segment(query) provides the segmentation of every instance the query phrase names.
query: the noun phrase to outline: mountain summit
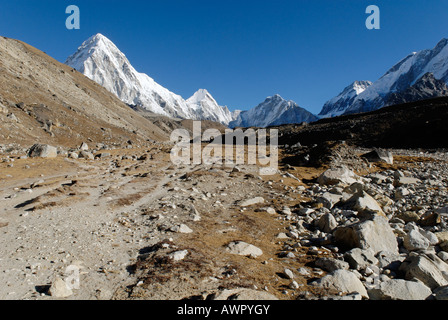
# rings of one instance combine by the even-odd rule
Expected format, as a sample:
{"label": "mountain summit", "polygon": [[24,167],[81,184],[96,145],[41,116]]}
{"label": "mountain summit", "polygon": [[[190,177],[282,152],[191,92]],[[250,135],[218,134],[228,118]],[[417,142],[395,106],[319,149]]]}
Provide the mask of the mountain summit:
{"label": "mountain summit", "polygon": [[229,124],[230,128],[241,127],[262,127],[277,126],[279,125],[318,121],[317,117],[305,109],[300,107],[293,101],[287,101],[278,94],[267,98],[265,101],[249,111],[244,111],[240,113],[237,119]]}
{"label": "mountain summit", "polygon": [[181,96],[170,91],[157,83],[146,74],[137,72],[126,57],[115,44],[102,34],[96,34],[85,41],[72,56],[67,59],[65,64],[69,65],[104,87],[129,105],[138,106],[148,111],[158,114],[175,118],[198,120],[210,120],[226,124],[232,120],[232,113],[225,107],[220,107],[206,90],[200,90],[186,102]]}

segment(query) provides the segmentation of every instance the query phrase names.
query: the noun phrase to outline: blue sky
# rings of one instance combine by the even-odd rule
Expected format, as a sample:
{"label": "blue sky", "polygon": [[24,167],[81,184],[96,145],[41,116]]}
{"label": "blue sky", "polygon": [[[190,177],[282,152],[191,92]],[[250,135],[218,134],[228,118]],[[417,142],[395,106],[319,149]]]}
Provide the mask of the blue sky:
{"label": "blue sky", "polygon": [[[70,0],[16,0],[0,2],[0,35],[22,40],[42,50],[63,63],[85,39],[97,33],[102,33],[113,41],[127,56],[137,70],[146,73],[168,89],[188,99],[199,88],[207,88],[221,105],[228,105],[231,110],[240,109],[246,110],[259,104],[268,96],[279,94],[285,99],[292,100],[314,113],[319,113],[324,103],[336,95],[354,80],[377,80],[393,65],[411,52],[434,47],[440,39],[448,36],[448,0],[276,0],[166,0],[126,1],[102,0],[92,1]],[[365,26],[367,5],[378,5],[381,11],[381,30],[368,30]],[[77,5],[81,12],[81,30],[67,30],[65,26],[67,5]]]}

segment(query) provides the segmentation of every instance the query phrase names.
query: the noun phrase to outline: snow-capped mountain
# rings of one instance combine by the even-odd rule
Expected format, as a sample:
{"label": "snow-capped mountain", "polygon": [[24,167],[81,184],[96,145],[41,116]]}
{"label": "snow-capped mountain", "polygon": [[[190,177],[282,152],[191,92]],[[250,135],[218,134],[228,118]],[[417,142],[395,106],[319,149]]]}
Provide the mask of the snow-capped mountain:
{"label": "snow-capped mountain", "polygon": [[272,96],[274,97],[269,97],[262,103],[256,107],[250,110],[241,112],[236,120],[231,122],[229,125],[230,128],[243,127],[266,127],[287,124],[318,121],[317,117],[308,111],[300,107],[293,101],[288,101],[284,99],[279,95]]}
{"label": "snow-capped mountain", "polygon": [[129,105],[133,105],[158,114],[176,118],[198,120],[213,120],[227,125],[232,120],[232,113],[225,107],[219,106],[210,94],[205,90],[199,90],[187,102],[180,96],[170,91],[157,83],[146,74],[137,72],[126,57],[113,42],[101,34],[96,34],[87,40],[78,48],[77,52],[68,58],[65,64],[69,65],[104,87]]}
{"label": "snow-capped mountain", "polygon": [[355,99],[373,83],[369,81],[355,81],[350,85],[343,90],[340,94],[329,101],[325,104],[320,114],[318,115],[322,118],[325,118],[338,116],[344,113],[349,105],[351,105]]}
{"label": "snow-capped mountain", "polygon": [[[448,39],[442,39],[434,48],[412,53],[399,62],[389,70],[378,80],[371,85],[361,93],[352,101],[348,101],[346,105],[337,105],[337,114],[348,114],[372,111],[386,106],[388,96],[393,93],[399,93],[404,91],[412,86],[427,73],[432,73],[435,79],[441,80],[448,84]],[[330,107],[322,114],[327,114],[333,112]]]}
{"label": "snow-capped mountain", "polygon": [[236,119],[235,112],[232,112],[226,107],[219,106],[215,99],[212,96],[206,89],[200,89],[191,97],[186,101],[194,113],[196,118],[202,120],[209,120],[222,123],[228,125],[232,121]]}

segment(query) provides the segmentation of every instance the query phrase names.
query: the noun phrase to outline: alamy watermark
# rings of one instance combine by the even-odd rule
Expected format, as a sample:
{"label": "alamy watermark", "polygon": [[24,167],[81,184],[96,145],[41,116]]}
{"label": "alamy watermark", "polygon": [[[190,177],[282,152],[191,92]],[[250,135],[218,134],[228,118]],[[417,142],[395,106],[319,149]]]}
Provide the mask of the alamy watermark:
{"label": "alamy watermark", "polygon": [[369,14],[365,24],[367,29],[372,30],[374,29],[379,30],[380,28],[380,10],[378,6],[374,5],[371,5],[366,8],[366,14]]}
{"label": "alamy watermark", "polygon": [[78,6],[75,5],[71,5],[66,8],[66,14],[70,14],[69,15],[66,20],[66,27],[69,31],[74,29],[79,30],[80,28],[80,10]]}
{"label": "alamy watermark", "polygon": [[201,121],[193,121],[193,137],[187,129],[177,129],[172,132],[170,141],[176,143],[171,152],[171,162],[176,165],[204,164],[208,165],[217,164],[224,164],[229,166],[246,164],[260,166],[259,175],[271,175],[277,173],[279,156],[278,149],[278,129],[269,129],[269,137],[267,129],[247,129],[244,131],[241,129],[226,129],[224,134],[217,129],[209,129],[202,132],[202,126]]}

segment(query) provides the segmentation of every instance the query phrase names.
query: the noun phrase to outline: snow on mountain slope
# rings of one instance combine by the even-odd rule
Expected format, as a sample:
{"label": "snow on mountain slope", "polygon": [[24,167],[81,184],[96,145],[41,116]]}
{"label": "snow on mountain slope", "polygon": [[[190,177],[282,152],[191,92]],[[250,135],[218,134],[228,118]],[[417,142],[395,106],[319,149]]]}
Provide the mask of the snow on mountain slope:
{"label": "snow on mountain slope", "polygon": [[155,82],[152,78],[145,74],[137,72],[123,53],[119,50],[115,44],[106,37],[100,34],[96,34],[84,42],[75,54],[69,57],[65,63],[74,68],[88,77],[98,83],[117,96],[124,102],[130,105],[134,105],[158,114],[176,118],[198,120],[212,120],[226,125],[233,120],[232,115],[228,108],[219,106],[213,97],[205,90],[198,90],[187,102],[180,96],[172,92]]}
{"label": "snow on mountain slope", "polygon": [[211,95],[208,91],[204,89],[200,89],[191,97],[186,101],[188,105],[192,108],[197,119],[205,120],[209,120],[221,123],[227,125],[232,121],[236,119],[233,113],[226,107],[219,106],[215,99]]}
{"label": "snow on mountain slope", "polygon": [[356,81],[350,85],[343,90],[340,94],[327,102],[319,115],[321,118],[325,118],[338,116],[344,113],[349,105],[351,105],[355,99],[357,97],[369,87],[373,83],[369,81]]}
{"label": "snow on mountain slope", "polygon": [[318,119],[315,115],[300,107],[293,101],[288,101],[284,99],[279,95],[272,96],[274,97],[269,97],[262,103],[256,107],[248,111],[244,111],[240,113],[237,119],[229,124],[229,128],[244,127],[266,127],[287,124],[318,121]]}
{"label": "snow on mountain slope", "polygon": [[413,85],[427,73],[432,73],[437,80],[442,80],[448,84],[448,39],[442,39],[434,48],[412,53],[395,65],[383,76],[355,98],[352,103],[346,106],[345,114],[373,111],[385,106],[387,96],[393,93],[398,93],[404,91]]}

